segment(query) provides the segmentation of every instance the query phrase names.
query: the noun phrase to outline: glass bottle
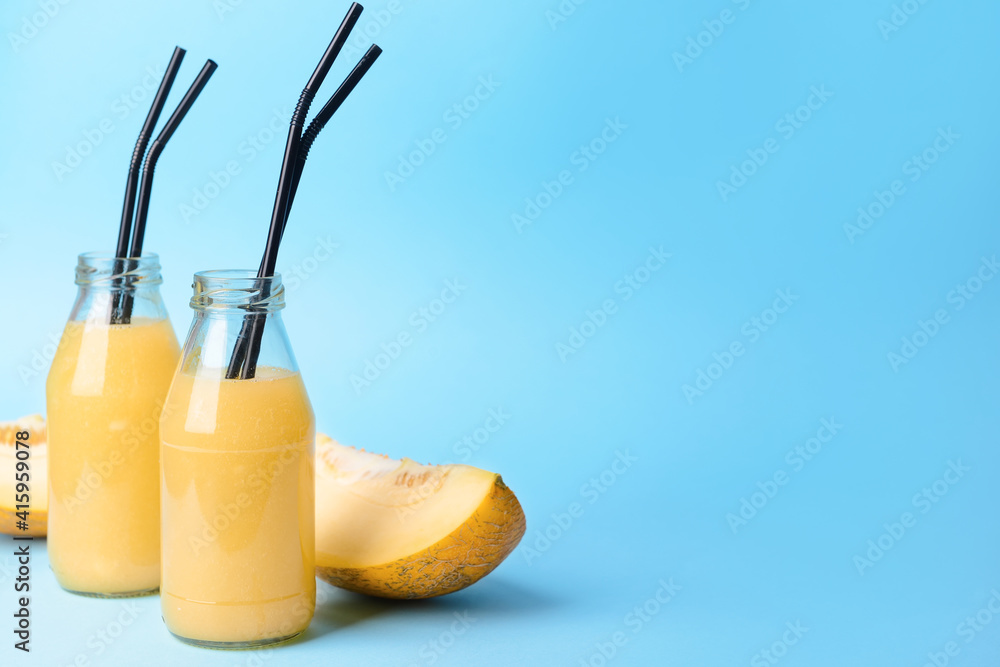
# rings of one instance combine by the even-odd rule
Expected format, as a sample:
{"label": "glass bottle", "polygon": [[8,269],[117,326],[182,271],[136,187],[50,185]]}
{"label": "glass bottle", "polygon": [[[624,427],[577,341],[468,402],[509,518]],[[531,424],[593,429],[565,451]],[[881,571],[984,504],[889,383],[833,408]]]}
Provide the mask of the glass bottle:
{"label": "glass bottle", "polygon": [[[283,642],[308,628],[315,606],[314,501],[314,416],[279,313],[285,302],[280,276],[260,279],[248,271],[208,271],[195,274],[191,304],[195,314],[161,419],[162,616],[171,634],[188,643],[215,648],[245,648]],[[245,321],[264,325],[254,377],[227,379],[227,370]]]}
{"label": "glass bottle", "polygon": [[49,491],[48,556],[59,585],[72,592],[100,597],[125,597],[155,592],[159,586],[160,566],[158,473],[159,449],[158,425],[164,401],[181,352],[158,290],[161,280],[159,259],[154,253],[126,260],[98,253],[80,254],[75,274],[79,292],[52,363],[46,386],[49,444]]}

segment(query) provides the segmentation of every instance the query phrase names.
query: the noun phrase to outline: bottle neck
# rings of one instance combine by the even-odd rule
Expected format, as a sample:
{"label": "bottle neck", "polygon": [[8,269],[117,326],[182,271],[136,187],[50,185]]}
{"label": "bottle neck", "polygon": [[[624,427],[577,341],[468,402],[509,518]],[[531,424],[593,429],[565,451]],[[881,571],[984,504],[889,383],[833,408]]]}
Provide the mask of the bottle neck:
{"label": "bottle neck", "polygon": [[185,343],[181,370],[185,373],[203,377],[244,377],[238,373],[234,374],[229,368],[243,368],[249,348],[248,341],[254,341],[258,351],[256,366],[298,371],[282,320],[280,312],[284,307],[284,290],[280,275],[258,278],[253,271],[229,271],[202,271],[194,275],[194,291],[190,304],[194,312],[194,321]]}
{"label": "bottle neck", "polygon": [[137,258],[117,258],[112,255],[99,253],[87,253],[79,256],[76,268],[76,283],[79,288],[77,298],[70,316],[71,321],[85,322],[89,325],[108,324],[136,324],[167,319],[167,313],[161,298],[159,288],[162,282],[161,270],[158,255],[150,254]]}
{"label": "bottle neck", "polygon": [[212,316],[228,317],[233,316],[276,314],[285,307],[285,290],[279,274],[262,278],[256,276],[252,271],[243,270],[202,271],[195,274],[193,288],[194,292],[189,306],[198,314],[202,313]]}
{"label": "bottle neck", "polygon": [[76,284],[82,288],[97,291],[115,291],[143,289],[149,287],[158,287],[162,282],[161,269],[158,256],[152,253],[136,258],[119,258],[103,253],[86,253],[79,256],[76,268]]}

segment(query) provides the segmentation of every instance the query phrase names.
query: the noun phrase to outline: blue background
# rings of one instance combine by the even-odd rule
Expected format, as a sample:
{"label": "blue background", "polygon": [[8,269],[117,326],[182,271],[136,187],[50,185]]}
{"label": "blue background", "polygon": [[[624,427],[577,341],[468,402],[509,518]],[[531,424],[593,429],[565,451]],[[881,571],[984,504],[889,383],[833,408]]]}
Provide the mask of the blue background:
{"label": "blue background", "polygon": [[[764,649],[783,665],[920,665],[955,641],[949,664],[976,667],[1000,663],[1000,619],[984,611],[976,633],[959,624],[985,607],[1000,584],[997,334],[1000,280],[989,281],[960,309],[954,292],[1000,251],[996,122],[1000,8],[994,1],[908,3],[892,26],[892,2],[562,2],[545,2],[461,3],[372,1],[322,95],[324,99],[374,38],[386,52],[318,141],[311,155],[277,266],[286,277],[301,273],[284,316],[323,431],[349,444],[429,462],[461,461],[502,473],[525,507],[529,530],[520,548],[491,576],[467,591],[423,604],[387,604],[321,587],[324,599],[307,639],[271,652],[231,654],[195,650],[171,639],[160,622],[157,598],[140,599],[136,621],[101,655],[93,638],[122,613],[121,603],[86,600],[59,592],[39,551],[34,565],[34,651],[26,657],[4,640],[2,664],[69,665],[80,655],[95,665],[144,664],[267,665],[770,665]],[[77,253],[113,247],[129,155],[150,101],[149,93],[176,43],[189,50],[168,110],[208,56],[221,66],[160,160],[145,247],[163,258],[163,293],[180,337],[189,325],[190,276],[199,269],[256,267],[264,243],[288,118],[300,90],[346,10],[347,2],[52,2],[48,19],[39,2],[3,2],[0,59],[0,261],[7,285],[0,342],[0,418],[42,411],[46,365],[74,298],[72,271]],[[351,381],[402,331],[414,340],[370,385],[356,390]],[[908,363],[893,367],[888,357],[941,308],[948,319]],[[862,235],[844,229],[897,180],[905,190]],[[468,288],[421,332],[410,317],[439,296],[448,279]],[[574,354],[557,349],[609,298],[615,311]],[[565,169],[572,180],[529,225],[512,222]],[[660,247],[672,257],[629,297],[619,284]],[[816,435],[824,418],[843,427],[803,466],[786,454]],[[510,418],[473,453],[456,446],[500,407]],[[439,128],[444,139],[400,184],[386,178]],[[951,461],[969,469],[932,504],[914,497],[943,477]],[[911,163],[949,129],[959,137],[924,172]],[[577,152],[599,137],[609,119],[628,126],[592,160]],[[671,580],[682,589],[639,623],[633,614]],[[0,556],[0,610],[12,611],[11,556]],[[735,166],[754,173],[724,198],[719,191]],[[779,289],[798,298],[774,323],[770,308]],[[743,500],[765,504],[743,525],[733,523]],[[456,612],[476,619],[463,636],[448,636]],[[716,377],[702,395],[684,395],[701,371]],[[880,538],[892,547],[869,566],[858,563]],[[710,365],[736,341],[744,347],[728,368]],[[884,534],[907,511],[915,520],[899,539]],[[786,623],[809,629],[785,654]],[[239,171],[220,189],[211,180],[232,160]],[[638,459],[630,468],[609,473],[618,451]],[[56,165],[77,149],[88,153],[68,172]],[[833,96],[808,110],[812,86]],[[476,106],[456,127],[453,104]],[[565,514],[574,502],[583,509],[567,528]],[[778,122],[799,111],[798,129]],[[339,245],[328,257],[317,240]]]}

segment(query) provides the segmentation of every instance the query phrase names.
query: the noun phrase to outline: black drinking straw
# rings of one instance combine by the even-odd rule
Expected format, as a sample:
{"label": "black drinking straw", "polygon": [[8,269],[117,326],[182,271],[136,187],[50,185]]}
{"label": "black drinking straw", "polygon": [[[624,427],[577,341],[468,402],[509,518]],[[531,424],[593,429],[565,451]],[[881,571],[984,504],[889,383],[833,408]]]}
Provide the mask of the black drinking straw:
{"label": "black drinking straw", "polygon": [[[273,276],[279,247],[284,227],[286,210],[299,151],[303,126],[312,101],[315,95],[347,40],[351,31],[360,17],[364,7],[354,1],[301,94],[290,122],[290,126],[264,255],[258,274],[258,278]],[[231,358],[226,377],[230,379],[248,379],[254,377],[263,333],[263,324],[259,315],[254,314],[245,318]]]}
{"label": "black drinking straw", "polygon": [[[145,157],[138,197],[137,209],[132,234],[131,247],[125,264],[131,269],[132,259],[141,258],[154,174],[157,162],[164,148],[217,68],[217,64],[209,59],[206,63],[157,137],[150,145]],[[130,288],[126,288],[120,302],[120,310],[116,311],[119,323],[130,324],[134,301],[134,296]]]}
{"label": "black drinking straw", "polygon": [[148,142],[164,106],[168,95],[179,70],[186,51],[176,46],[138,138],[131,158],[116,250],[116,257],[124,259],[127,255],[139,175]]}
{"label": "black drinking straw", "polygon": [[[378,58],[383,51],[379,46],[373,45],[366,53],[312,121],[302,136],[287,204],[279,238],[279,244],[283,235],[305,163],[312,145],[321,131]],[[255,316],[244,319],[238,341],[249,340],[250,344],[246,346],[237,345],[231,359],[230,370],[234,375],[226,377],[253,377],[255,373],[257,355],[251,355],[251,363],[246,363],[248,348],[259,350],[263,332],[263,320]],[[258,272],[264,272],[264,257]]]}
{"label": "black drinking straw", "polygon": [[347,40],[363,9],[356,1],[352,5],[302,93],[292,118],[276,196],[261,270],[257,277],[265,277],[273,275],[285,217],[285,213],[298,154],[303,126],[312,101],[315,95]]}
{"label": "black drinking straw", "polygon": [[[130,163],[115,255],[118,260],[116,264],[116,273],[124,271],[124,264],[120,261],[127,257],[139,175],[148,142],[164,106],[186,51],[176,46],[135,145]],[[119,292],[115,297],[110,320],[112,324],[123,324],[122,296]]]}
{"label": "black drinking straw", "polygon": [[157,137],[150,146],[145,159],[138,199],[138,204],[129,257],[136,258],[141,257],[153,179],[157,162],[164,148],[217,68],[217,64],[211,60],[207,61],[173,113]]}
{"label": "black drinking straw", "polygon": [[313,143],[318,135],[382,53],[382,49],[376,45],[372,45],[348,76],[310,123],[308,127],[303,134],[293,177],[290,193],[285,212],[285,217],[282,227],[282,236],[296,194],[306,160]]}

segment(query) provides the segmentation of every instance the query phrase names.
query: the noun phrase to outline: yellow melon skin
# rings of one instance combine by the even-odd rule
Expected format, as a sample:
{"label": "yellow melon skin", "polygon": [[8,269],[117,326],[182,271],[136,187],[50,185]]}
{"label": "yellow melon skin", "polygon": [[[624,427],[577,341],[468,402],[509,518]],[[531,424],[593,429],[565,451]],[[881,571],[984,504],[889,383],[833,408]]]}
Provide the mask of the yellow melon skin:
{"label": "yellow melon skin", "polygon": [[[526,530],[525,515],[518,500],[499,475],[466,466],[421,466],[405,459],[401,462],[362,452],[357,455],[386,470],[377,473],[352,471],[352,477],[332,496],[317,488],[317,576],[337,587],[372,596],[395,599],[422,599],[448,594],[472,585],[494,570],[515,548]],[[446,518],[427,519],[421,513],[430,514],[435,511],[416,502],[408,506],[406,520],[396,521],[384,512],[387,507],[400,508],[391,490],[380,497],[381,487],[370,488],[372,479],[381,476],[391,480],[404,477],[434,480],[434,494],[441,494],[440,502],[456,509]],[[353,498],[355,492],[366,497],[364,502],[383,506],[383,512],[370,514],[371,523],[349,522],[321,504],[324,498]],[[392,531],[417,534],[411,541],[393,534],[394,541],[404,544],[429,544],[380,563],[365,562],[352,565],[351,558],[364,561],[366,555],[385,554],[385,536]],[[338,484],[335,480],[323,474],[324,456],[332,447],[355,452],[320,435],[317,441],[317,485]],[[364,530],[368,537],[351,536],[355,549],[338,549],[338,538],[347,540],[346,531]],[[370,549],[358,551],[357,543],[372,542]],[[474,482],[457,482],[459,476]]]}
{"label": "yellow melon skin", "polygon": [[[0,533],[19,536],[45,537],[47,530],[48,491],[47,486],[47,433],[45,421],[40,415],[31,415],[9,422],[0,422]],[[28,520],[29,529],[25,531],[17,529],[16,525],[19,520],[16,515],[15,499],[16,449],[16,434],[21,431],[27,431],[30,435],[29,442],[31,455],[29,460],[30,472],[30,506]]]}
{"label": "yellow melon skin", "polygon": [[492,572],[516,547],[525,532],[526,525],[524,513],[516,497],[498,475],[493,489],[468,521],[432,546],[412,555],[383,565],[360,568],[332,567],[317,566],[317,575],[323,580],[337,587],[372,596],[395,599],[420,599],[444,595],[466,588]]}

